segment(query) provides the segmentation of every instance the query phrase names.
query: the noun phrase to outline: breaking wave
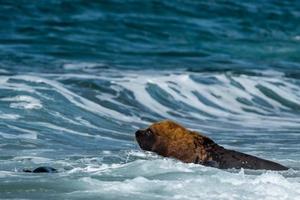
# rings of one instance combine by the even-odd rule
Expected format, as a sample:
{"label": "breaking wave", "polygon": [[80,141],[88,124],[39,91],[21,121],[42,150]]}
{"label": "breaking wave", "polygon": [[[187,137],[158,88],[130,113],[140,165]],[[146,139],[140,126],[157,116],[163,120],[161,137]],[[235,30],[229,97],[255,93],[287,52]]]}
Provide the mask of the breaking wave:
{"label": "breaking wave", "polygon": [[[62,74],[44,74],[34,73],[19,75],[2,75],[0,79],[0,111],[1,127],[0,132],[2,157],[3,163],[0,168],[0,179],[8,179],[0,190],[6,197],[20,197],[29,192],[31,198],[43,194],[36,189],[36,194],[31,193],[31,187],[42,188],[46,191],[59,191],[51,196],[54,198],[79,198],[100,196],[104,199],[114,199],[124,197],[140,199],[197,199],[201,197],[209,199],[246,199],[259,198],[280,199],[295,199],[299,194],[299,145],[300,83],[298,79],[290,78],[275,72],[263,72],[259,75],[239,74],[228,72],[195,72],[179,71],[175,72],[135,71],[97,70],[93,73],[72,73],[73,68],[70,64],[70,72]],[[177,121],[190,128],[204,133],[226,147],[249,153],[279,162],[294,169],[281,173],[261,171],[227,171],[191,164],[184,164],[171,159],[163,159],[157,156],[140,151],[134,139],[134,133],[136,129],[147,126],[151,123],[165,118]],[[52,177],[24,175],[20,169],[43,165],[50,165],[59,169],[61,173]],[[22,185],[15,185],[18,178],[22,179]],[[20,152],[16,155],[16,150]],[[40,181],[44,182],[41,186]]]}

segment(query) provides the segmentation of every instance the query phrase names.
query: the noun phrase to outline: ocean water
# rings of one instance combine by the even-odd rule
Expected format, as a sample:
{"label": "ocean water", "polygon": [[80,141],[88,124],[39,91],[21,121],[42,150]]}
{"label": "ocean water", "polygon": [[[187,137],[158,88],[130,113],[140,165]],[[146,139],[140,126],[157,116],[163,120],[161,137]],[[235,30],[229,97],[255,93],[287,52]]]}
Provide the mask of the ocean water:
{"label": "ocean water", "polygon": [[[117,0],[107,1],[51,0],[31,1],[19,0],[13,1],[0,1],[0,199],[167,199],[246,200],[257,199],[280,200],[296,200],[300,198],[300,11],[300,3],[296,1],[220,1]],[[260,170],[224,170],[192,164],[186,164],[170,158],[163,158],[152,153],[141,151],[134,138],[135,131],[163,119],[171,119],[189,128],[203,133],[225,147],[278,162],[291,168],[287,171],[279,172]],[[59,169],[59,174],[37,174],[23,173],[23,169],[33,169],[39,166],[51,166]]]}

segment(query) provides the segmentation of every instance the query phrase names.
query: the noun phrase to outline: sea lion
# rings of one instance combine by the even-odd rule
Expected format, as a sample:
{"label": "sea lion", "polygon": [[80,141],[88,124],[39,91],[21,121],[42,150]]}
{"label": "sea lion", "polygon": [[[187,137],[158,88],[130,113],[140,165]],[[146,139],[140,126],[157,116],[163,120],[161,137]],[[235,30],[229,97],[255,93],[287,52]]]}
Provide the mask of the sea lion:
{"label": "sea lion", "polygon": [[175,158],[186,163],[194,163],[224,169],[228,169],[232,168],[239,169],[241,168],[259,170],[259,169],[272,170],[288,170],[288,168],[280,164],[243,153],[227,149],[217,144],[211,139],[203,135],[193,131],[191,131],[172,121],[168,120],[164,120],[153,124],[150,127],[136,131],[136,139],[142,150],[154,152],[162,156]]}
{"label": "sea lion", "polygon": [[58,172],[55,168],[44,166],[40,167],[39,167],[33,170],[25,169],[23,169],[23,172],[34,173],[56,173]]}

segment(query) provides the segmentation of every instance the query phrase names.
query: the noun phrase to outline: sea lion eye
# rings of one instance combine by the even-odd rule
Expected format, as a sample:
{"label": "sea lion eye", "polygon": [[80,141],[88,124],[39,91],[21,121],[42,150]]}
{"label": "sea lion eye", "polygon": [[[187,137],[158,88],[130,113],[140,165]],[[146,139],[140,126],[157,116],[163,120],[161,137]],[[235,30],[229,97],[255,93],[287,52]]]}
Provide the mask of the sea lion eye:
{"label": "sea lion eye", "polygon": [[152,135],[152,131],[149,129],[147,129],[145,133],[147,137],[148,136],[151,136]]}

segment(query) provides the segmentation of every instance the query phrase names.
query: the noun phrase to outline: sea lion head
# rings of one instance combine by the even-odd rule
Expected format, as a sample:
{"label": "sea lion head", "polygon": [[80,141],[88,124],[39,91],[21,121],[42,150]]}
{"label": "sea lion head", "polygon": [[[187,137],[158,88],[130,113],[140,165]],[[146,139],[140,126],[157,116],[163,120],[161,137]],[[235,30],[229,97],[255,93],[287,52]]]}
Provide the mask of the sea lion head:
{"label": "sea lion head", "polygon": [[176,158],[185,162],[194,162],[198,159],[200,147],[208,139],[212,142],[209,138],[206,137],[189,130],[178,124],[172,121],[168,120],[164,120],[151,125],[145,129],[141,129],[136,132],[136,139],[141,149],[154,152],[162,156],[168,157],[172,157]]}
{"label": "sea lion head", "polygon": [[148,129],[140,129],[135,133],[136,137],[136,139],[140,147],[144,150],[148,151],[152,151],[152,149],[157,140],[157,136],[152,132],[150,128],[146,128]]}
{"label": "sea lion head", "polygon": [[180,125],[179,125],[174,122],[167,120],[159,122],[152,124],[152,125],[145,129],[140,129],[135,133],[136,135],[136,139],[139,145],[143,150],[156,152],[156,148],[159,146],[162,147],[167,147],[169,143],[176,133],[176,129],[181,129]]}

